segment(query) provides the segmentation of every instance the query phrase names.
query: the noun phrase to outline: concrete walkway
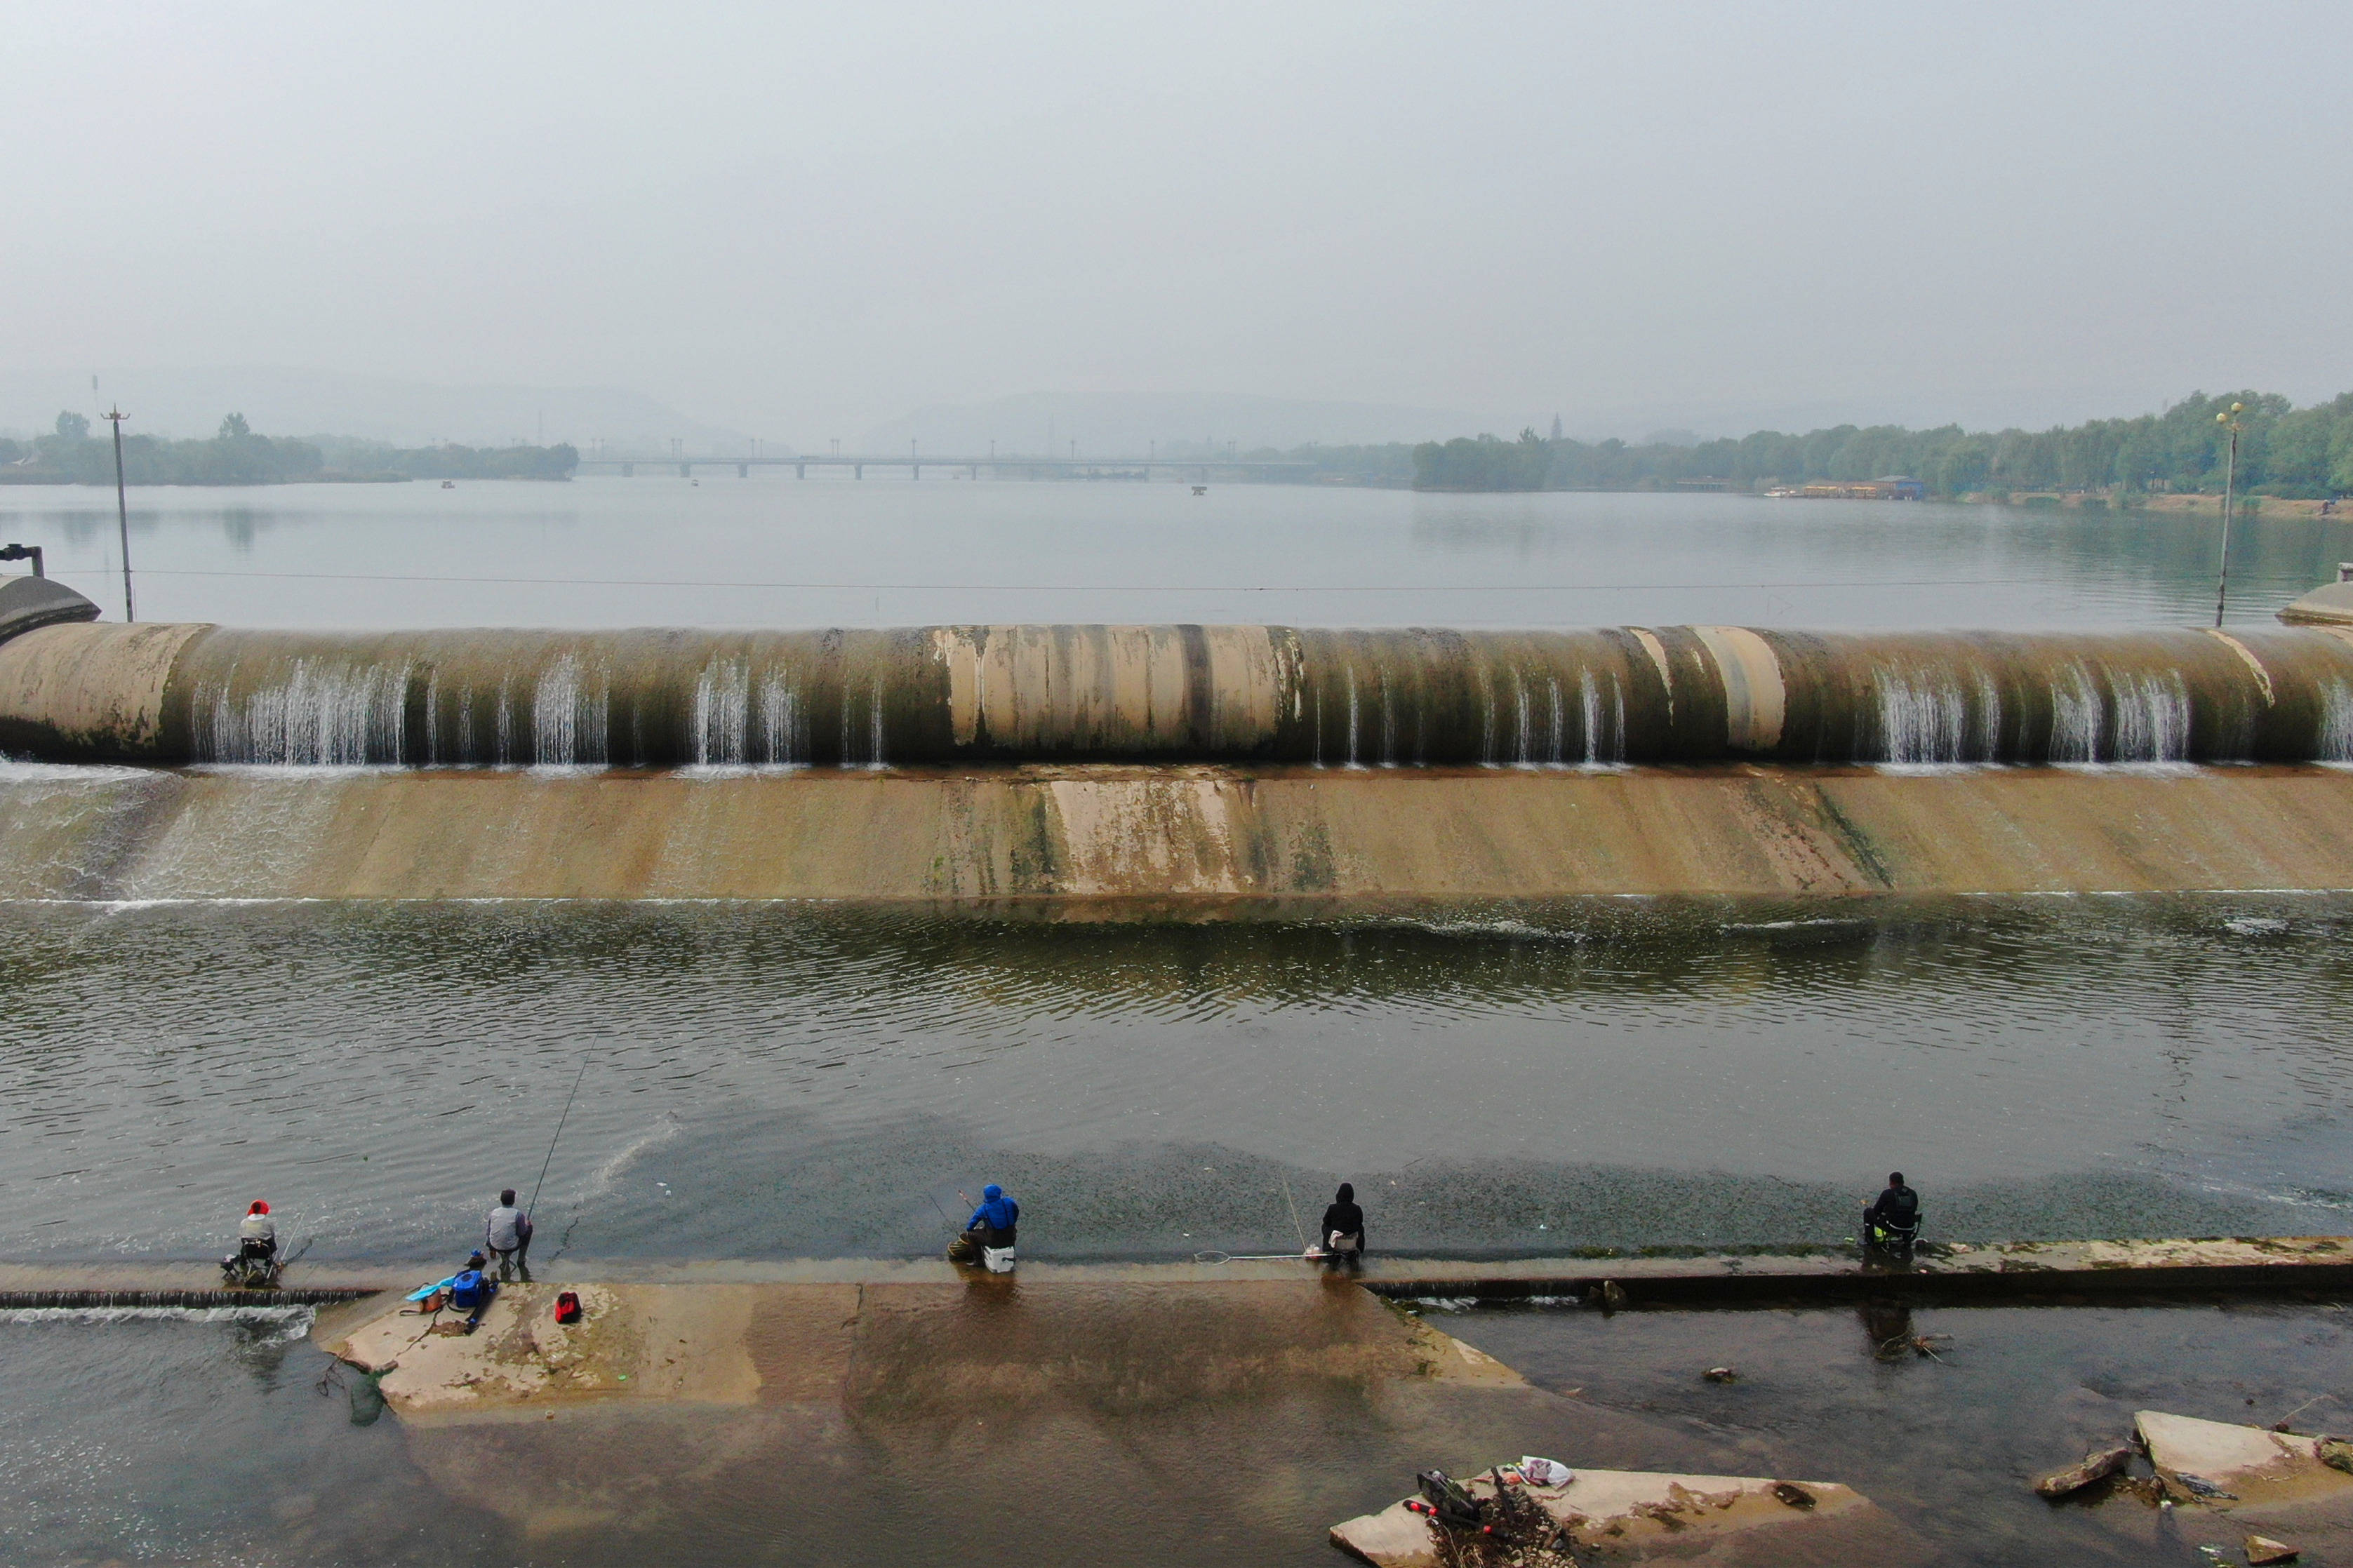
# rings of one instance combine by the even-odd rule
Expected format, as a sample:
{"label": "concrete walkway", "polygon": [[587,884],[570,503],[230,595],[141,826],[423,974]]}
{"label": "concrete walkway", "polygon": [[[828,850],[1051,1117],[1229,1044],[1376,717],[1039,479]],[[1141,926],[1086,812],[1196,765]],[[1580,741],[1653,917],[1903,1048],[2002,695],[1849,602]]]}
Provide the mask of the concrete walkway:
{"label": "concrete walkway", "polygon": [[[2030,1242],[1924,1247],[1910,1265],[1860,1262],[1852,1251],[1466,1260],[1375,1258],[1347,1278],[1388,1299],[1534,1300],[1618,1308],[1841,1303],[1870,1299],[1957,1303],[2198,1295],[2263,1295],[2353,1290],[2353,1239],[2336,1237],[2246,1237],[2124,1241]],[[280,1292],[225,1292],[216,1265],[193,1262],[0,1264],[0,1308],[274,1301],[321,1303],[416,1286],[448,1274],[452,1262],[406,1264],[298,1263],[287,1269]],[[680,1261],[582,1258],[561,1258],[540,1268],[541,1282],[742,1285],[955,1285],[971,1277],[942,1260],[877,1258]],[[1305,1281],[1324,1272],[1306,1260],[1140,1263],[1060,1262],[1025,1259],[1015,1279],[1030,1285],[1189,1285]]]}

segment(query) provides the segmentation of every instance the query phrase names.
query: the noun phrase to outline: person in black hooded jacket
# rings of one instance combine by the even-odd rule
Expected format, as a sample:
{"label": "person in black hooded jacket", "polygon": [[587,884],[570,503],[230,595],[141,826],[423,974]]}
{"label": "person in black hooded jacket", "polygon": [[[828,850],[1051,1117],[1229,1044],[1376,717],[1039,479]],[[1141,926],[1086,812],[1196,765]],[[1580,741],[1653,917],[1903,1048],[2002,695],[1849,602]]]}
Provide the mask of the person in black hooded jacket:
{"label": "person in black hooded jacket", "polygon": [[1366,1247],[1365,1222],[1362,1209],[1354,1200],[1353,1184],[1345,1183],[1338,1187],[1335,1201],[1325,1209],[1320,1227],[1322,1244],[1327,1258],[1344,1258],[1352,1263],[1360,1260]]}

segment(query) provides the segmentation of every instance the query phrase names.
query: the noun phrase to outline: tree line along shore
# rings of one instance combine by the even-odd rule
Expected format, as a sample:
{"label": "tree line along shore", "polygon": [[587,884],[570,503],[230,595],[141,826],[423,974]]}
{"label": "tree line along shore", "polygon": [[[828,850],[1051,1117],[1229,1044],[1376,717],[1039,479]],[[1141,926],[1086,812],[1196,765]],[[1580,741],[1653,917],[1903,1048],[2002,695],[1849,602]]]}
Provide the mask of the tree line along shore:
{"label": "tree line along shore", "polygon": [[[126,433],[121,440],[123,478],[131,485],[258,485],[301,482],[393,482],[418,479],[568,479],[577,466],[578,453],[568,444],[479,448],[453,444],[409,448],[351,437],[271,437],[253,432],[241,414],[230,414],[211,438],[174,440]],[[0,483],[111,485],[116,478],[114,449],[111,435],[93,434],[89,417],[62,411],[52,432],[26,442],[0,437]]]}
{"label": "tree line along shore", "polygon": [[2241,404],[2237,488],[2243,496],[2317,501],[2353,492],[2353,392],[2300,409],[2282,395],[2250,391],[2213,395],[2195,393],[2156,416],[2094,421],[2042,431],[1969,432],[1956,425],[1928,430],[1845,425],[1797,435],[1772,431],[1694,443],[1579,442],[1525,430],[1513,442],[1488,434],[1412,447],[1413,485],[1418,489],[1482,491],[1561,489],[1633,490],[1720,489],[1755,492],[1819,484],[1861,485],[1896,475],[1916,480],[1926,495],[1950,499],[2067,498],[2071,504],[2147,505],[2158,498],[2219,495],[2224,486],[2230,432],[2216,418]]}
{"label": "tree line along shore", "polygon": [[[1254,448],[1239,458],[1298,465],[1273,480],[1459,491],[1767,491],[1817,486],[1866,486],[1895,475],[1915,480],[1925,496],[2094,509],[2201,510],[2215,504],[2223,488],[2229,434],[2215,416],[2241,404],[2237,490],[2255,507],[2298,511],[2353,492],[2353,392],[2300,409],[2281,395],[2254,392],[2190,395],[2158,414],[2030,431],[1970,432],[1955,424],[1932,429],[1844,425],[1798,434],[1762,430],[1736,439],[1584,442],[1525,428],[1514,441],[1486,434],[1437,442]],[[346,437],[268,437],[232,413],[210,439],[169,440],[137,434],[123,437],[124,476],[130,484],[225,485],[419,479],[567,479],[579,458],[573,445],[406,447]],[[60,413],[54,431],[25,442],[0,437],[0,483],[112,483],[113,445],[81,414]]]}

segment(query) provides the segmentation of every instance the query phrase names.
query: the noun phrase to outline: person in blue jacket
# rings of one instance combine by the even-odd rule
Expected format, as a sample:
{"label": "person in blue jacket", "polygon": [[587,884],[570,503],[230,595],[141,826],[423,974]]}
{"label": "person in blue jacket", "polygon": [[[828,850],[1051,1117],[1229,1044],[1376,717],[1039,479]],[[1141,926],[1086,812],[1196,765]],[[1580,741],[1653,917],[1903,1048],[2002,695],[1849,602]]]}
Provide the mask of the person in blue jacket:
{"label": "person in blue jacket", "polygon": [[977,1266],[984,1262],[983,1248],[1015,1247],[1019,1205],[994,1183],[984,1188],[983,1199],[973,1213],[964,1232],[952,1242],[948,1250],[949,1261]]}

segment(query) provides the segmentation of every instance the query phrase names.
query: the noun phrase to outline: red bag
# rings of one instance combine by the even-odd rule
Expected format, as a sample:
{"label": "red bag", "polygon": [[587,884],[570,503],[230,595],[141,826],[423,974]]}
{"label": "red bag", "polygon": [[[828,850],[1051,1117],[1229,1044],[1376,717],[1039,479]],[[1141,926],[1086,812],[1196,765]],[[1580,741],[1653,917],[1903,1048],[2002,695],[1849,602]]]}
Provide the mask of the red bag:
{"label": "red bag", "polygon": [[568,1289],[560,1292],[555,1301],[554,1319],[560,1324],[570,1324],[579,1321],[583,1316],[583,1310],[577,1293]]}

